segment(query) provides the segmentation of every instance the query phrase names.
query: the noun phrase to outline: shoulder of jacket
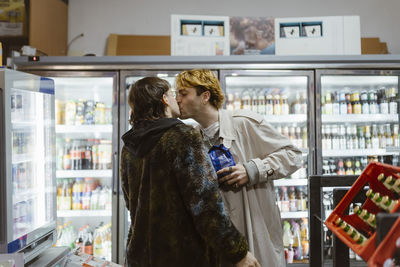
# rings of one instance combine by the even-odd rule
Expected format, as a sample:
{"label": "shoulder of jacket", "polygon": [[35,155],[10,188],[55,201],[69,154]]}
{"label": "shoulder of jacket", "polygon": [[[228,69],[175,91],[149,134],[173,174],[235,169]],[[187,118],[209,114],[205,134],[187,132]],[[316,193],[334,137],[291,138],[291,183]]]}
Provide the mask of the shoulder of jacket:
{"label": "shoulder of jacket", "polygon": [[265,118],[261,115],[252,111],[248,110],[234,110],[232,116],[234,118],[246,118],[258,122],[256,123],[261,123],[264,119]]}
{"label": "shoulder of jacket", "polygon": [[168,133],[168,135],[173,135],[182,137],[187,136],[191,136],[199,131],[194,128],[194,127],[181,123],[183,124],[178,124],[173,127],[172,127],[167,131]]}

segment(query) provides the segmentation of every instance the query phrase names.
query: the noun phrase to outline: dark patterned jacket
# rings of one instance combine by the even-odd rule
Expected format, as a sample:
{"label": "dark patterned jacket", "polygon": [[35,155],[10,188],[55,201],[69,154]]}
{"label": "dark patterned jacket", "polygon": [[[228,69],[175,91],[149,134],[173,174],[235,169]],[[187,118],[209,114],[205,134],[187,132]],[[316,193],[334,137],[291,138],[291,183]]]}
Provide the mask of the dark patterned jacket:
{"label": "dark patterned jacket", "polygon": [[151,266],[220,266],[221,258],[237,264],[246,254],[248,250],[248,245],[244,238],[232,224],[226,212],[219,190],[215,172],[203,145],[200,135],[197,131],[175,119],[165,118],[145,123],[127,132],[122,138],[125,144],[122,150],[120,170],[121,176],[122,188],[127,207],[130,212],[131,224],[127,242],[126,255],[128,266],[142,267]]}

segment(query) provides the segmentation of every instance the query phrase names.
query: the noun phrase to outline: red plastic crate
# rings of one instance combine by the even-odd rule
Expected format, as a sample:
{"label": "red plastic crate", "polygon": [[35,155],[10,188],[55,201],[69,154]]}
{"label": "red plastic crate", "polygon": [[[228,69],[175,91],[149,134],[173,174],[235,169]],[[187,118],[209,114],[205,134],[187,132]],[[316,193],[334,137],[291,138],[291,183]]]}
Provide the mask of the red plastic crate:
{"label": "red plastic crate", "polygon": [[370,258],[368,262],[368,267],[382,267],[386,259],[391,258],[392,258],[396,249],[395,243],[396,241],[400,236],[400,218],[398,218],[384,239],[379,245],[375,252],[374,253]]}
{"label": "red plastic crate", "polygon": [[[355,214],[344,215],[345,212],[349,207],[356,195],[362,191],[364,187],[369,186],[375,193],[378,192],[382,195],[387,195],[393,200],[398,199],[395,194],[385,187],[382,182],[377,180],[378,175],[382,173],[386,176],[392,175],[395,179],[400,179],[400,167],[397,167],[386,164],[371,162],[365,169],[340,202],[335,208],[329,217],[326,219],[325,224],[337,237],[362,258],[367,262],[374,252],[376,248],[375,243],[376,236],[375,231],[366,223]],[[357,244],[353,239],[334,223],[339,217],[358,231],[364,234],[368,239],[363,245]],[[361,207],[368,210],[371,213],[376,214],[384,211],[378,207],[368,198]],[[392,212],[399,210],[400,204],[399,202],[394,208]]]}

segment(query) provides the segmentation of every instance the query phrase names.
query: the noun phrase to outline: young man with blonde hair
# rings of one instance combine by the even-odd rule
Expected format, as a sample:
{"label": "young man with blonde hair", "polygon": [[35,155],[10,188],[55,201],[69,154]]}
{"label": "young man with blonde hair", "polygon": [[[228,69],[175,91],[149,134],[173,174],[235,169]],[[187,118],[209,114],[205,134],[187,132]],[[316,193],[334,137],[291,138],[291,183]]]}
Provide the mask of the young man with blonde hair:
{"label": "young man with blonde hair", "polygon": [[224,201],[232,221],[239,231],[247,237],[250,249],[263,267],[278,267],[285,266],[284,252],[282,236],[282,227],[280,213],[275,201],[273,180],[286,177],[301,167],[301,151],[297,148],[285,137],[278,132],[267,122],[267,118],[253,112],[245,110],[238,110],[230,111],[222,109],[224,97],[220,84],[215,74],[210,70],[195,69],[181,72],[176,79],[177,99],[182,119],[192,118],[199,123],[204,143],[209,148],[222,145],[232,153],[236,165],[223,168],[216,173],[223,176],[219,181]]}

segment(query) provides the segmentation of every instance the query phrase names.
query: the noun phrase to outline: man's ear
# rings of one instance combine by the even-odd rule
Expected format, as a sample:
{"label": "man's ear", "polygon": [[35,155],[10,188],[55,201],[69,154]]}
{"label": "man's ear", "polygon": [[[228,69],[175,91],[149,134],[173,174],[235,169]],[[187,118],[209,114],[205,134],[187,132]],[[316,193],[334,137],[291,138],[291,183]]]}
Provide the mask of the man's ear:
{"label": "man's ear", "polygon": [[206,104],[210,99],[211,94],[210,93],[209,91],[205,91],[202,93],[203,97],[202,95],[202,100],[203,104]]}

